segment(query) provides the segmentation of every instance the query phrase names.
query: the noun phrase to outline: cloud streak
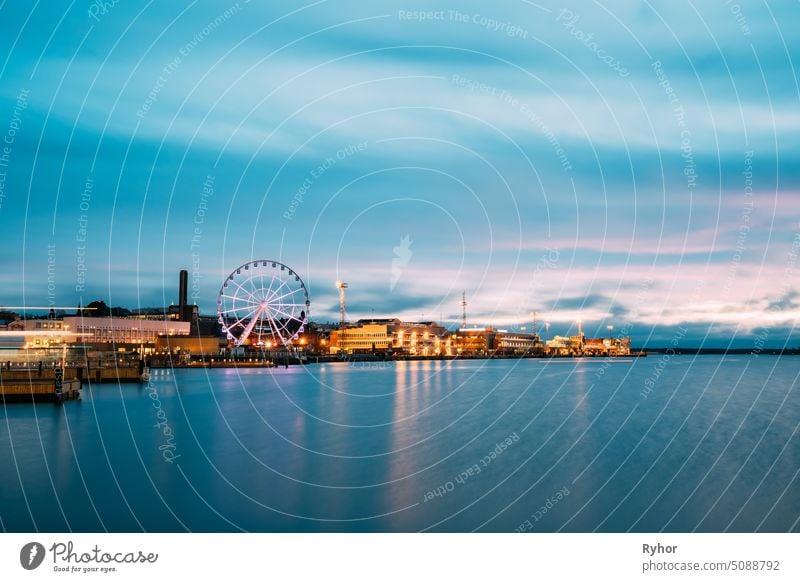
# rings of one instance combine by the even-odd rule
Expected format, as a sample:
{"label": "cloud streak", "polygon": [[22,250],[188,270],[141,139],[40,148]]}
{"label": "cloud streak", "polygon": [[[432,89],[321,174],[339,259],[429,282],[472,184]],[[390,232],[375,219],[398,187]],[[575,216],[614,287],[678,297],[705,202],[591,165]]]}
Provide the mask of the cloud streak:
{"label": "cloud streak", "polygon": [[[623,2],[607,8],[586,0],[565,7],[512,2],[492,7],[483,2],[427,3],[432,18],[410,17],[407,2],[331,0],[286,7],[249,2],[150,7],[147,11],[126,2],[92,18],[83,5],[61,14],[6,3],[0,10],[0,137],[7,130],[20,88],[30,92],[4,176],[0,253],[7,268],[0,303],[41,303],[49,244],[55,246],[58,302],[77,304],[75,234],[83,214],[87,222],[87,294],[131,305],[171,302],[175,271],[196,264],[202,271],[200,309],[212,311],[220,278],[249,258],[276,257],[298,269],[312,290],[312,313],[336,319],[334,280],[349,280],[349,312],[457,320],[460,292],[466,289],[472,322],[522,326],[534,309],[557,325],[579,318],[602,327],[629,317],[648,329],[686,324],[697,341],[710,329],[722,335],[766,325],[792,331],[798,312],[795,271],[800,185],[797,43],[800,25],[792,6],[743,6],[746,29],[725,5]],[[215,185],[196,250],[191,245],[203,183],[211,175]],[[398,272],[396,246],[407,236],[414,251]],[[88,177],[96,184],[90,206],[82,211],[79,196]],[[652,296],[641,306],[635,297],[641,281],[653,279]],[[541,259],[556,251],[559,259],[543,269]]]}

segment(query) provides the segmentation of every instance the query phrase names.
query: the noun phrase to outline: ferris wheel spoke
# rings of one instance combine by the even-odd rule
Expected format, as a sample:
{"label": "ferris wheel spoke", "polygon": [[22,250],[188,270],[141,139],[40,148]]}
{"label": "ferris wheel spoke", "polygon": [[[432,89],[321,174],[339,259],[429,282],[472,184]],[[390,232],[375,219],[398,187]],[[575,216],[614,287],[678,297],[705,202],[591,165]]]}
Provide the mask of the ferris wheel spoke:
{"label": "ferris wheel spoke", "polygon": [[255,308],[251,305],[246,305],[239,307],[235,307],[228,309],[220,311],[220,314],[232,313],[238,311],[244,310],[248,310],[253,311]]}
{"label": "ferris wheel spoke", "polygon": [[[278,295],[284,287],[289,288],[292,282],[288,277],[286,280],[281,281],[281,285],[275,288],[271,296],[270,295],[271,300],[278,298]],[[296,292],[297,289],[290,291],[290,293]]]}
{"label": "ferris wheel spoke", "polygon": [[230,281],[235,285],[244,293],[248,295],[249,299],[255,303],[260,303],[257,301],[253,301],[253,294],[247,291],[242,285],[233,280]]}
{"label": "ferris wheel spoke", "polygon": [[261,288],[262,290],[266,289],[265,283],[264,280],[264,271],[263,267],[259,270],[259,274],[261,282]]}
{"label": "ferris wheel spoke", "polygon": [[271,309],[276,312],[281,314],[291,319],[300,320],[296,316],[286,312],[280,309],[273,306]]}
{"label": "ferris wheel spoke", "polygon": [[289,334],[289,323],[296,318],[286,314],[282,314],[286,317],[281,318],[273,317],[272,319],[276,326],[285,331]]}
{"label": "ferris wheel spoke", "polygon": [[273,290],[270,287],[270,294],[267,298],[268,302],[274,300],[277,295],[282,288],[287,285],[288,281],[288,280],[284,281],[281,281],[281,284]]}
{"label": "ferris wheel spoke", "polygon": [[281,342],[284,346],[288,343],[286,339],[281,332],[280,327],[276,325],[273,329],[274,332],[277,333],[279,338],[281,338]]}
{"label": "ferris wheel spoke", "polygon": [[294,294],[302,291],[303,290],[299,288],[293,290],[278,297],[272,297],[271,296],[270,301],[274,301],[282,299],[290,296]]}
{"label": "ferris wheel spoke", "polygon": [[281,315],[279,316],[300,320],[299,314],[300,312],[299,310],[290,308],[287,310],[286,306],[277,307],[273,305],[270,309],[275,313]]}
{"label": "ferris wheel spoke", "polygon": [[262,335],[269,333],[270,335],[274,335],[274,320],[270,312],[270,308],[266,306],[259,316],[260,320],[259,330]]}
{"label": "ferris wheel spoke", "polygon": [[275,277],[273,273],[270,280],[269,285],[264,288],[264,296],[266,301],[269,301],[272,296],[274,295],[274,291],[273,286],[281,282],[281,280]]}
{"label": "ferris wheel spoke", "polygon": [[251,301],[251,300],[236,296],[227,295],[223,294],[221,297],[229,299],[235,302],[239,301],[240,302],[250,303],[256,305],[260,303],[256,301]]}
{"label": "ferris wheel spoke", "polygon": [[256,298],[258,301],[263,300],[263,298],[259,297],[259,293],[260,289],[258,288],[254,282],[255,276],[252,276],[246,280],[246,283],[249,283],[250,287],[252,288],[253,292],[252,296]]}
{"label": "ferris wheel spoke", "polygon": [[282,308],[285,306],[277,306],[273,304],[273,305],[270,306],[270,310],[276,314],[280,314],[287,317],[292,317],[291,313],[289,313]]}
{"label": "ferris wheel spoke", "polygon": [[229,326],[228,327],[227,325],[228,329],[232,329],[236,326],[244,322],[244,320],[251,316],[252,319],[253,314],[254,314],[263,307],[259,306],[247,313],[243,316],[238,319],[237,320],[233,325]]}
{"label": "ferris wheel spoke", "polygon": [[246,341],[259,319],[263,312],[265,308],[261,305],[258,309],[258,313],[253,317],[251,319],[247,326],[242,333],[238,341],[240,346]]}
{"label": "ferris wheel spoke", "polygon": [[[282,303],[277,305],[277,306],[273,304],[271,308],[272,309],[281,313],[285,315],[293,317],[298,318],[299,314],[302,309],[296,309],[299,307],[305,307],[305,304],[288,304]],[[293,315],[296,313],[298,315]]]}
{"label": "ferris wheel spoke", "polygon": [[245,328],[244,323],[244,322],[246,318],[243,318],[238,320],[232,324],[230,325],[226,325],[225,327],[227,331],[236,331],[237,327],[241,329]]}

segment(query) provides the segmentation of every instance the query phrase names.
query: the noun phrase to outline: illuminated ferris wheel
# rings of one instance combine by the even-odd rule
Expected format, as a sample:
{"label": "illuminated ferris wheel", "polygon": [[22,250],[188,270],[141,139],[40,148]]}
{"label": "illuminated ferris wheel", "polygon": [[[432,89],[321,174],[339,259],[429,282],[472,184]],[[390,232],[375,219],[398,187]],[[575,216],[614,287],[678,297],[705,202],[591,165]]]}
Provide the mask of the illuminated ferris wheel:
{"label": "illuminated ferris wheel", "polygon": [[217,307],[219,322],[225,335],[237,346],[242,346],[249,340],[251,345],[267,346],[287,346],[302,333],[307,322],[310,302],[305,284],[295,272],[282,263],[271,260],[255,260],[240,266],[227,277],[219,292]]}

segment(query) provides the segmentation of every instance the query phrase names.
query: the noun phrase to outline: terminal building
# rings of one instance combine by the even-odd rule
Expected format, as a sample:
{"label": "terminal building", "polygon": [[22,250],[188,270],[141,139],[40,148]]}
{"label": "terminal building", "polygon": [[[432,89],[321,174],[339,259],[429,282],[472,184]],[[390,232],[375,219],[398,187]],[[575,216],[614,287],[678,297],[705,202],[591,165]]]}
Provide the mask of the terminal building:
{"label": "terminal building", "polygon": [[10,347],[27,349],[46,348],[77,342],[79,338],[74,329],[70,329],[63,321],[50,319],[18,319],[7,324],[2,347]]}
{"label": "terminal building", "polygon": [[452,355],[452,345],[450,335],[447,329],[433,322],[400,322],[396,319],[398,323],[394,325],[393,334],[393,351],[410,355],[423,356],[429,356]]}
{"label": "terminal building", "polygon": [[586,339],[584,345],[583,354],[589,356],[627,356],[631,354],[629,337],[623,338],[610,338]]}
{"label": "terminal building", "polygon": [[384,353],[426,356],[453,355],[449,332],[443,327],[433,322],[403,322],[398,319],[363,319],[350,326],[346,326],[330,332],[329,351],[335,353],[355,354],[360,353]]}
{"label": "terminal building", "polygon": [[489,328],[462,328],[451,334],[451,340],[453,348],[453,355],[487,355],[491,349],[492,339],[491,334],[493,329]]}
{"label": "terminal building", "polygon": [[451,334],[455,355],[486,355],[490,354],[503,355],[540,355],[543,351],[543,344],[537,334],[529,334],[505,330],[497,330],[492,327],[484,328],[462,328]]}
{"label": "terminal building", "polygon": [[[0,346],[21,349],[42,349],[66,346],[91,346],[105,350],[109,349],[107,344],[114,344],[117,349],[144,349],[145,353],[161,349],[169,351],[167,339],[173,337],[189,337],[193,327],[198,330],[197,306],[187,304],[188,273],[184,269],[179,276],[179,305],[163,309],[140,310],[131,314],[123,309],[124,315],[98,317],[85,315],[95,312],[79,307],[75,315],[55,318],[52,312],[50,317],[32,318],[23,317],[12,321],[4,321],[5,327],[0,338]],[[218,352],[217,337],[203,337],[194,342],[185,341],[177,345],[182,349]]]}
{"label": "terminal building", "polygon": [[498,330],[491,327],[481,328],[463,328],[451,333],[444,327],[433,322],[404,322],[398,319],[368,319],[330,332],[330,354],[343,352],[348,354],[369,353],[403,354],[417,356],[435,356],[482,355],[495,354],[512,355],[541,354],[544,348],[538,335]]}
{"label": "terminal building", "polygon": [[583,351],[584,339],[582,334],[574,336],[561,336],[557,335],[546,342],[545,351],[545,355],[556,356],[561,356],[582,355]]}
{"label": "terminal building", "polygon": [[64,327],[79,334],[82,340],[87,343],[146,344],[155,344],[159,336],[189,336],[191,323],[174,320],[153,320],[124,318],[71,316],[62,318]]}
{"label": "terminal building", "polygon": [[543,353],[544,347],[538,334],[528,334],[503,330],[499,330],[491,332],[491,348],[496,353],[507,355],[539,355]]}
{"label": "terminal building", "polygon": [[359,323],[353,326],[341,328],[330,333],[330,353],[336,354],[342,352],[347,354],[387,352],[392,342],[388,323]]}
{"label": "terminal building", "polygon": [[124,318],[67,316],[60,320],[46,319],[21,319],[8,324],[8,332],[19,338],[16,348],[46,348],[77,344],[128,344],[132,345],[149,344],[154,347],[159,336],[168,336],[189,335],[190,323],[170,320],[156,321]]}
{"label": "terminal building", "polygon": [[614,356],[627,356],[631,354],[629,337],[619,338],[607,338],[587,339],[582,333],[575,336],[556,336],[546,343],[545,354],[552,356],[595,356],[599,357]]}

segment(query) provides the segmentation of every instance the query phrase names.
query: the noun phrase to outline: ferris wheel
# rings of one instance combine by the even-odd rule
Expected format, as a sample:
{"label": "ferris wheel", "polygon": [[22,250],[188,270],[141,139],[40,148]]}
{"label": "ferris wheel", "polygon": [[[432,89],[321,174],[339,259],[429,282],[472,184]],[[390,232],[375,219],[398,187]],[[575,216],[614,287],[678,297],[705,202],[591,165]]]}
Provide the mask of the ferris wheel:
{"label": "ferris wheel", "polygon": [[256,260],[241,265],[227,277],[219,292],[217,306],[219,322],[225,335],[237,346],[241,346],[250,338],[252,344],[269,347],[274,345],[287,346],[302,333],[307,322],[310,302],[305,284],[295,272],[282,263],[271,260]]}

